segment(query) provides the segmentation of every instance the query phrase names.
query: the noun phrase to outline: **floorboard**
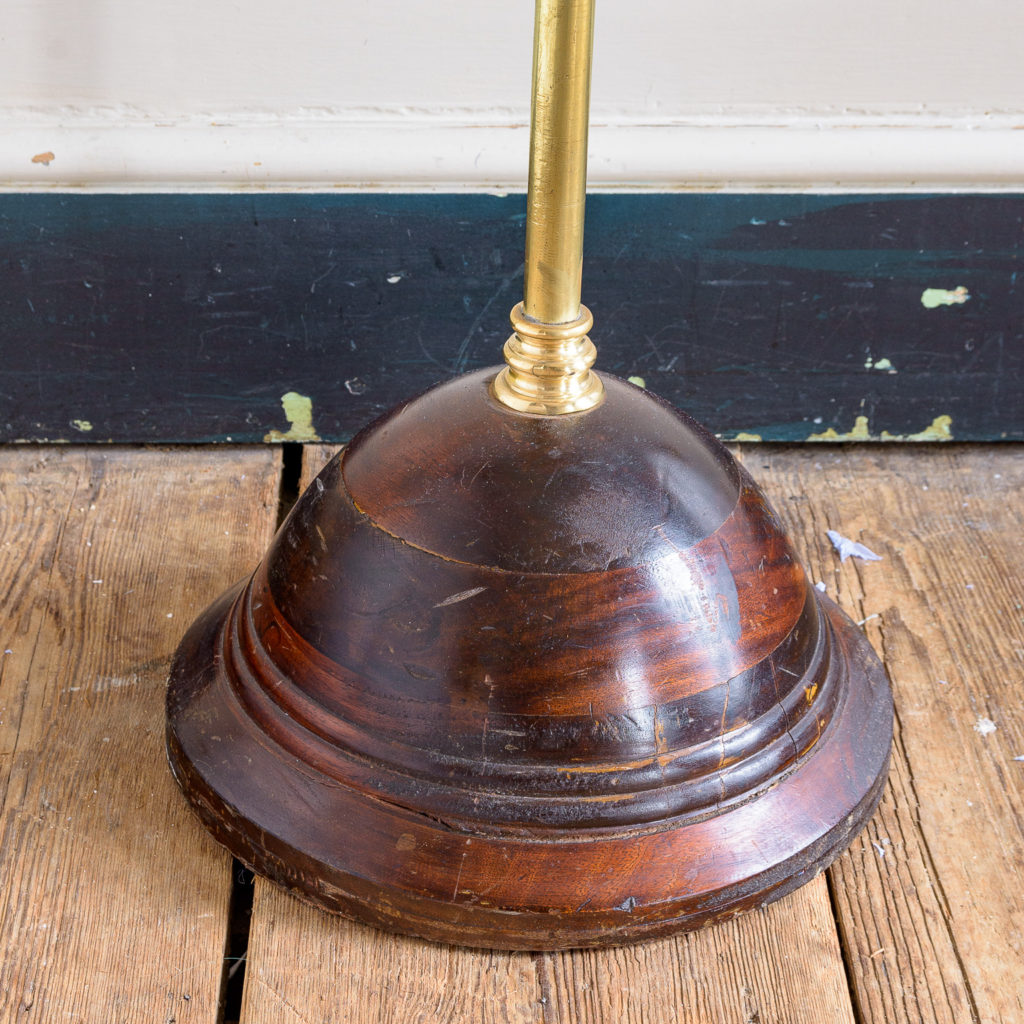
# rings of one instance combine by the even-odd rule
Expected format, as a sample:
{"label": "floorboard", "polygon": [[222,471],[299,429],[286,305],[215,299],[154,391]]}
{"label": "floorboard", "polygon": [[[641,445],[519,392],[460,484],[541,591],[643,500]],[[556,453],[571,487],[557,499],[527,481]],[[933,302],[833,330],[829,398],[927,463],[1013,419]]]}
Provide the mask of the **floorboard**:
{"label": "floorboard", "polygon": [[195,611],[249,567],[265,545],[276,502],[278,456],[270,450],[158,452],[116,449],[0,449],[0,639],[2,643],[0,776],[4,781],[0,828],[0,1020],[63,1023],[215,1024],[218,1016],[230,887],[230,860],[198,827],[170,777],[163,750],[163,695],[170,654]]}
{"label": "floorboard", "polygon": [[[819,565],[828,589],[863,625],[885,661],[894,686],[897,718],[894,759],[887,796],[869,828],[832,870],[838,916],[860,1019],[871,1024],[925,1021],[1019,1022],[1024,1019],[1024,505],[1024,452],[1017,446],[919,448],[906,446],[896,450],[861,448],[845,452],[767,449],[750,459],[751,468],[771,479],[778,504],[811,565]],[[838,563],[824,535],[829,528],[859,540],[884,557],[880,563]]]}
{"label": "floorboard", "polygon": [[[894,686],[897,722],[893,767],[881,807],[864,833],[822,878],[764,910],[697,933],[623,949],[555,954],[505,954],[463,950],[395,937],[315,911],[257,879],[240,1014],[245,1023],[678,1024],[707,1020],[754,1024],[1009,1023],[1024,1018],[1024,728],[1024,448],[1018,446],[742,447],[741,456],[784,518],[809,571],[863,627],[885,662]],[[163,689],[170,654],[192,615],[261,557],[275,521],[282,482],[280,454],[270,449],[133,450],[18,447],[0,453],[0,1021],[220,1023],[232,862],[204,834],[175,790],[162,753]],[[839,561],[824,533],[831,528],[862,542],[882,556],[881,562]],[[305,448],[302,485],[335,449]]]}

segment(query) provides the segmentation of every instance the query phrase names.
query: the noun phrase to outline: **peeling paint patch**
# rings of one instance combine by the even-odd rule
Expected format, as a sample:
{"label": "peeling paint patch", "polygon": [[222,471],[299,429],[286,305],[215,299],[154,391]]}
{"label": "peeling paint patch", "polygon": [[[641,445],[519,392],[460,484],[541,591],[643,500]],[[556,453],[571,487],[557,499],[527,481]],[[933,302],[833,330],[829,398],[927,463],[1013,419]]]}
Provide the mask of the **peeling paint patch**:
{"label": "peeling paint patch", "polygon": [[896,374],[898,371],[893,365],[888,357],[882,357],[876,361],[869,354],[864,364],[865,369],[888,372],[890,374]]}
{"label": "peeling paint patch", "polygon": [[313,442],[321,440],[314,428],[312,420],[313,412],[312,401],[309,397],[290,391],[281,396],[281,403],[285,416],[291,426],[287,432],[272,430],[264,435],[264,442]]}
{"label": "peeling paint patch", "polygon": [[888,432],[883,432],[883,440],[891,439],[913,441],[949,441],[953,439],[951,428],[952,418],[947,415],[940,415],[934,419],[930,425],[920,432],[904,436],[894,435],[886,436]]}
{"label": "peeling paint patch", "polygon": [[53,161],[55,160],[55,154],[51,151],[45,151],[47,152],[38,153],[32,156],[31,162],[35,164],[40,164],[47,166]]}
{"label": "peeling paint patch", "polygon": [[628,382],[629,382],[641,388],[646,388],[646,384],[644,378],[640,376],[631,376],[627,378]]}
{"label": "peeling paint patch", "polygon": [[805,439],[810,442],[877,441],[913,442],[936,441],[953,441],[952,416],[943,414],[934,418],[930,424],[919,432],[908,434],[896,434],[884,429],[879,435],[870,432],[868,416],[857,416],[853,427],[849,432],[841,433],[831,427],[822,432],[811,434]]}
{"label": "peeling paint patch", "polygon": [[832,426],[819,433],[813,433],[806,438],[810,442],[819,441],[844,441],[871,440],[868,424],[868,416],[856,416],[854,427],[849,432],[839,433]]}
{"label": "peeling paint patch", "polygon": [[937,288],[928,288],[923,291],[920,302],[925,308],[932,309],[944,306],[963,304],[970,299],[970,294],[967,288],[961,285],[952,290]]}
{"label": "peeling paint patch", "polygon": [[87,432],[92,431],[93,427],[90,421],[81,419],[75,419],[71,421],[71,426],[75,429],[81,432]]}

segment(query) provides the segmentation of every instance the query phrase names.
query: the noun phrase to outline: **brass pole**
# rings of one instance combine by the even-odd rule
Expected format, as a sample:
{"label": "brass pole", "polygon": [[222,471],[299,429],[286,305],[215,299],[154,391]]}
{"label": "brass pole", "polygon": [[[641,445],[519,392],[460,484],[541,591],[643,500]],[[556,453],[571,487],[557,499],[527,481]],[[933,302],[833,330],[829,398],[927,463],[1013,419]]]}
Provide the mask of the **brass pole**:
{"label": "brass pole", "polygon": [[593,0],[538,0],[536,8],[526,247],[524,313],[532,319],[551,324],[570,322],[578,318],[581,292],[582,255],[594,4]]}
{"label": "brass pole", "polygon": [[507,365],[493,384],[496,398],[517,411],[549,415],[584,411],[597,405],[604,395],[600,378],[590,370],[597,352],[587,334],[593,322],[590,312],[580,302],[594,0],[536,0],[530,162],[527,207],[524,299],[509,315],[515,332],[504,347]]}

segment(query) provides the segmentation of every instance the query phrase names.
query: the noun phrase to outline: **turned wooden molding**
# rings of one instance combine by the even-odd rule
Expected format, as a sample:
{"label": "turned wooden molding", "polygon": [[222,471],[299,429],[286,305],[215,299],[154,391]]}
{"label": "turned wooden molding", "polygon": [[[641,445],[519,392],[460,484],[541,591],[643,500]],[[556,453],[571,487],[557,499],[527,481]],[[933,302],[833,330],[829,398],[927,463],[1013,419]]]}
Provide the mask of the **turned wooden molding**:
{"label": "turned wooden molding", "polygon": [[592,412],[558,417],[523,416],[494,401],[488,369],[432,390],[368,427],[320,474],[294,508],[259,569],[198,619],[177,653],[168,694],[168,744],[174,773],[206,824],[234,855],[310,902],[388,928],[461,944],[526,949],[610,944],[695,927],[778,898],[827,865],[872,813],[884,782],[891,735],[891,696],[883,669],[859,630],[809,583],[771,507],[723,446],[693,421],[626,382],[605,376],[606,401]]}

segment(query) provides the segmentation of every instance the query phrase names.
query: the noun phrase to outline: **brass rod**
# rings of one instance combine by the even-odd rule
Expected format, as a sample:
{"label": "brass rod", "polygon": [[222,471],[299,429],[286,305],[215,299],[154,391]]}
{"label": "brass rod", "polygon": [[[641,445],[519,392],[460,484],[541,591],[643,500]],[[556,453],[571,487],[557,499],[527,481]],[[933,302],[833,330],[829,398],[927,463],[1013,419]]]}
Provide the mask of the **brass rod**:
{"label": "brass rod", "polygon": [[524,315],[550,325],[577,320],[580,305],[590,87],[594,14],[594,0],[537,0],[535,26],[528,197],[527,201]]}
{"label": "brass rod", "polygon": [[498,400],[519,411],[551,416],[584,411],[597,405],[603,397],[603,385],[590,368],[597,353],[587,334],[593,322],[589,311],[580,303],[589,110],[594,16],[594,0],[536,0],[529,178],[527,205],[524,301],[511,312],[514,333],[503,349],[507,365],[492,385]]}

